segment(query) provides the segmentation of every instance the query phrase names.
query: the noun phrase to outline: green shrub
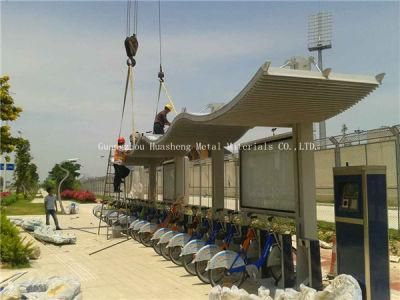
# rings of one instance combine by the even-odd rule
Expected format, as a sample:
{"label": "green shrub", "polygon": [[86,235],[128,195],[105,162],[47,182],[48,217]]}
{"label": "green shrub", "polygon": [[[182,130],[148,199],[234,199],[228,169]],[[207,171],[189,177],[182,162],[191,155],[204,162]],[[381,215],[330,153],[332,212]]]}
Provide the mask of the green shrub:
{"label": "green shrub", "polygon": [[17,267],[29,267],[29,258],[33,250],[32,246],[32,242],[25,243],[23,239],[19,236],[19,231],[2,213],[1,217],[0,250],[0,258],[1,262],[14,268]]}
{"label": "green shrub", "polygon": [[18,200],[18,198],[17,194],[13,193],[12,194],[7,192],[6,193],[2,193],[1,198],[1,206],[8,206],[14,203]]}

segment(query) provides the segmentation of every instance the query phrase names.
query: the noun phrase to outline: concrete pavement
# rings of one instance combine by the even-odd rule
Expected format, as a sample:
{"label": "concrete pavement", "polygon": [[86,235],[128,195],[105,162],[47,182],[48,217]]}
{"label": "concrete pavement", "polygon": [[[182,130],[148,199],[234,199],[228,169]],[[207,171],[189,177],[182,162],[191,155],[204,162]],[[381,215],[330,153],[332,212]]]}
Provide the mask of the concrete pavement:
{"label": "concrete pavement", "polygon": [[[135,241],[130,240],[114,247],[90,256],[89,253],[115,243],[124,239],[105,240],[105,228],[100,236],[96,235],[98,222],[91,212],[93,204],[80,205],[80,215],[59,215],[60,226],[68,232],[73,232],[77,237],[77,245],[56,246],[48,244],[44,245],[36,241],[34,242],[41,247],[41,257],[32,263],[32,268],[25,269],[29,272],[17,281],[24,281],[33,277],[43,278],[58,275],[73,276],[80,280],[82,285],[83,299],[97,300],[108,299],[116,299],[120,300],[131,299],[208,299],[209,285],[201,284],[197,277],[189,276],[183,268],[175,266],[172,262],[168,262],[154,252],[153,248],[147,248]],[[1,269],[0,280],[22,270],[15,270]],[[73,230],[68,227],[79,228],[83,230]],[[32,239],[28,233],[22,234]]]}

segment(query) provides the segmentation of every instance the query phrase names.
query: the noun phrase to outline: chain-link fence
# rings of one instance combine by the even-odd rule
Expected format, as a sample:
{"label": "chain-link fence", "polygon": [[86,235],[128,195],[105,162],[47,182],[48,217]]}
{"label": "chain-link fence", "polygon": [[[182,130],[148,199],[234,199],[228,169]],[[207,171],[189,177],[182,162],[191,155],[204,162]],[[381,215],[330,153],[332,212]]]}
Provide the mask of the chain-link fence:
{"label": "chain-link fence", "polygon": [[352,133],[335,136],[314,141],[318,151],[315,151],[316,185],[316,195],[318,204],[318,219],[334,222],[333,195],[333,177],[332,168],[338,166],[375,165],[386,166],[387,197],[388,203],[388,215],[389,227],[400,230],[399,192],[400,178],[400,150],[399,146],[400,136],[400,125],[389,127],[384,127],[377,129],[366,131],[358,130]]}
{"label": "chain-link fence", "polygon": [[[330,137],[323,140],[316,140],[315,163],[317,211],[317,216],[319,220],[334,222],[333,191],[333,174],[332,170],[333,166],[376,165],[384,165],[387,169],[387,187],[389,227],[400,230],[399,190],[400,180],[400,124],[392,127],[387,127],[366,131],[362,131]],[[212,206],[212,172],[211,159],[203,159],[189,162],[189,203],[195,205]],[[224,183],[225,187],[224,202],[226,208],[239,209],[239,183],[240,173],[237,155],[230,154],[225,157],[224,174]],[[148,183],[148,170],[142,167],[136,167],[127,179],[128,197],[135,198],[147,199]],[[103,194],[105,177],[96,177],[82,181],[83,187],[99,195]],[[161,165],[157,170],[157,201],[163,201],[163,170]]]}

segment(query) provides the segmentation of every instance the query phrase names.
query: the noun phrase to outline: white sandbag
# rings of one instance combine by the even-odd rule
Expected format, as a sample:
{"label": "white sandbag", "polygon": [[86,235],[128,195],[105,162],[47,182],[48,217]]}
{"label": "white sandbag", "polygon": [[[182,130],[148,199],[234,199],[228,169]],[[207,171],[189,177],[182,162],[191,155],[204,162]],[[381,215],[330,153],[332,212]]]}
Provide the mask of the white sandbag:
{"label": "white sandbag", "polygon": [[34,292],[30,293],[26,293],[22,294],[22,295],[21,299],[28,300],[49,300],[49,298],[47,296],[46,292]]}
{"label": "white sandbag", "polygon": [[74,300],[78,300],[82,299],[80,284],[78,280],[72,278],[55,276],[44,280],[38,279],[33,279],[16,284],[14,283],[10,284],[0,293],[1,299],[10,300],[24,299],[29,300],[48,300],[53,299]]}
{"label": "white sandbag", "polygon": [[33,231],[38,227],[43,226],[43,222],[41,219],[37,218],[28,218],[24,220],[21,225],[22,228],[28,231]]}
{"label": "white sandbag", "polygon": [[270,295],[270,290],[266,288],[263,286],[262,286],[258,288],[258,296],[260,299],[261,300],[273,300],[273,299]]}
{"label": "white sandbag", "polygon": [[38,239],[46,242],[53,243],[58,245],[65,244],[75,244],[76,242],[76,236],[73,234],[69,233],[65,233],[59,230],[55,230],[55,228],[51,226],[46,225],[42,225],[44,226],[38,227],[34,230],[33,236]]}
{"label": "white sandbag", "polygon": [[321,292],[317,292],[315,299],[318,300],[329,300],[333,299],[338,300],[362,300],[362,292],[360,287],[357,281],[354,277],[345,274],[341,274],[334,278],[329,286],[328,286]]}
{"label": "white sandbag", "polygon": [[248,299],[245,298],[249,295],[245,290],[241,289],[239,290],[237,286],[233,285],[232,288],[224,287],[222,289],[221,296],[221,300],[249,300]]}
{"label": "white sandbag", "polygon": [[301,296],[300,294],[299,300],[314,300],[317,292],[315,289],[309,287],[304,285],[305,284],[300,284],[300,290]]}
{"label": "white sandbag", "polygon": [[35,278],[25,281],[21,282],[19,285],[20,292],[24,294],[25,293],[45,292],[47,290],[47,286],[46,281]]}
{"label": "white sandbag", "polygon": [[243,298],[240,299],[242,300],[261,300],[261,298],[257,295],[253,294],[249,294],[249,295]]}
{"label": "white sandbag", "polygon": [[7,217],[9,221],[13,224],[17,226],[21,226],[24,220],[23,218],[17,217]]}
{"label": "white sandbag", "polygon": [[284,291],[280,289],[277,289],[275,295],[274,300],[296,300],[300,299],[300,292],[297,291],[291,288],[288,288],[284,290]]}
{"label": "white sandbag", "polygon": [[220,285],[216,285],[218,286],[215,286],[210,290],[209,295],[209,300],[221,300],[221,295],[222,289]]}
{"label": "white sandbag", "polygon": [[79,205],[77,203],[73,202],[72,202],[68,205],[67,209],[69,212],[69,214],[78,214],[79,212]]}
{"label": "white sandbag", "polygon": [[10,283],[1,291],[0,292],[0,299],[5,300],[17,300],[21,299],[21,293],[19,289],[19,285],[14,283]]}
{"label": "white sandbag", "polygon": [[47,279],[47,285],[48,287],[46,292],[48,297],[52,299],[52,298],[56,299],[73,300],[80,292],[80,286],[81,288],[80,282],[74,279],[65,277],[59,277],[55,276]]}

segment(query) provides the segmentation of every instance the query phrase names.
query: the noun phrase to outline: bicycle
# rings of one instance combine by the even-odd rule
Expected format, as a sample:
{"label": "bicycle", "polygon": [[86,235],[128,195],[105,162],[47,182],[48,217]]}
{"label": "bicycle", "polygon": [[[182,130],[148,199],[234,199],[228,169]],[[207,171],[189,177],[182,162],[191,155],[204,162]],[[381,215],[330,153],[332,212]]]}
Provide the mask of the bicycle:
{"label": "bicycle", "polygon": [[[202,282],[206,283],[210,283],[208,275],[208,271],[206,269],[208,262],[212,257],[220,251],[228,249],[232,241],[236,242],[241,240],[240,231],[237,224],[233,223],[231,218],[233,214],[238,214],[238,212],[228,211],[228,221],[227,225],[226,235],[223,240],[222,246],[218,246],[215,244],[209,244],[204,246],[196,253],[192,262],[194,264],[195,272],[198,277]],[[235,237],[238,233],[240,235]]]}
{"label": "bicycle", "polygon": [[[213,224],[211,233],[206,241],[199,239],[191,241],[184,246],[182,250],[181,254],[183,265],[185,269],[188,273],[192,275],[196,275],[195,264],[192,264],[195,256],[198,252],[201,249],[205,246],[214,244],[218,236],[220,239],[224,239],[227,234],[224,229],[222,221],[217,217],[216,220],[212,220],[211,210],[209,210],[209,214],[207,218],[211,224]],[[224,210],[222,209],[217,209],[214,214],[218,214]]]}
{"label": "bicycle", "polygon": [[[184,246],[189,242],[193,240],[202,239],[206,235],[209,230],[210,226],[209,222],[207,218],[202,218],[201,212],[198,212],[197,208],[193,207],[190,210],[187,216],[185,223],[188,229],[188,233],[180,233],[172,237],[169,242],[167,246],[172,263],[173,262],[177,265],[182,265],[183,263],[181,253]],[[191,218],[194,213],[194,219]]]}
{"label": "bicycle", "polygon": [[[221,285],[227,286],[228,284],[240,287],[247,278],[256,278],[259,269],[266,263],[277,286],[282,276],[281,261],[281,247],[276,232],[269,231],[267,234],[263,249],[259,258],[253,263],[249,262],[247,255],[247,251],[251,241],[243,245],[238,253],[228,250],[222,251],[216,254],[209,262],[206,269],[208,272],[209,279],[212,286]],[[292,258],[295,258],[296,251],[292,246]],[[255,229],[250,227],[249,229]]]}

